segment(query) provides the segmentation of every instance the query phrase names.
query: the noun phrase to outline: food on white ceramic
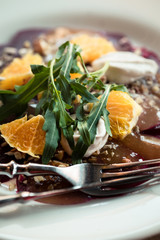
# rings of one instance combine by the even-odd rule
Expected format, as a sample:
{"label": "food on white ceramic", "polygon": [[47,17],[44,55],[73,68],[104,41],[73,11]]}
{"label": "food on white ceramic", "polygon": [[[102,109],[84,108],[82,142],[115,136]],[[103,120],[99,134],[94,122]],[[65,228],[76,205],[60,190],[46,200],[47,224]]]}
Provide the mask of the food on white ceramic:
{"label": "food on white ceramic", "polygon": [[[96,162],[108,164],[118,162],[137,161],[160,157],[160,96],[159,85],[160,79],[159,70],[160,60],[156,54],[142,47],[134,47],[125,35],[95,32],[84,30],[75,30],[62,28],[51,30],[34,31],[35,37],[30,41],[31,31],[25,31],[19,34],[14,38],[14,42],[0,48],[1,55],[0,82],[0,98],[1,102],[0,113],[0,124],[1,137],[0,162],[8,162],[12,159],[20,163],[25,163],[30,161],[66,167],[72,164],[84,162]],[[26,189],[35,191],[63,187],[67,183],[59,177],[51,176],[29,179],[20,175],[17,182],[18,190]]]}

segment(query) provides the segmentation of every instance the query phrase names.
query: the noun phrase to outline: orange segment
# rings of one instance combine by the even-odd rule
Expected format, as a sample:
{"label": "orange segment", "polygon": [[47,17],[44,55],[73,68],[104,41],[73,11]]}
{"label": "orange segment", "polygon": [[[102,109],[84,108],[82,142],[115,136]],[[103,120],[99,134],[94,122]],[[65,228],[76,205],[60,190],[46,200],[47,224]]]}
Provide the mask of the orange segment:
{"label": "orange segment", "polygon": [[17,128],[23,124],[27,121],[27,116],[22,117],[24,118],[18,119],[16,120],[6,124],[0,125],[0,130],[2,134],[2,136],[6,141],[14,135],[17,130]]}
{"label": "orange segment", "polygon": [[4,78],[4,80],[0,81],[0,89],[7,89],[14,90],[14,86],[17,85],[23,85],[27,83],[32,77],[33,75],[31,71],[30,65],[33,64],[42,64],[42,59],[40,55],[38,54],[34,54],[28,53],[22,58],[15,58],[3,71],[0,75],[1,78]]}
{"label": "orange segment", "polygon": [[140,105],[135,102],[129,95],[128,93],[119,91],[111,91],[109,95],[107,105],[107,110],[110,112],[109,117],[111,129],[112,134],[114,138],[118,138],[123,139],[126,135],[130,134],[133,128],[136,124],[141,113],[142,113],[142,109]]}
{"label": "orange segment", "polygon": [[[111,91],[109,95],[107,105],[106,107],[109,112],[109,116],[111,132],[112,132],[112,137],[118,139],[122,139],[129,134],[130,134],[133,128],[136,124],[140,115],[142,112],[142,107],[135,101],[130,97],[128,93],[120,91]],[[93,103],[90,103],[86,105],[86,109],[88,112],[91,111],[92,107],[93,107]],[[97,98],[99,99],[102,97],[100,96]]]}
{"label": "orange segment", "polygon": [[[44,119],[42,115],[38,115],[23,123],[18,125],[17,120],[7,124],[4,124],[6,125],[5,127],[8,128],[8,132],[12,132],[13,131],[13,134],[8,136],[7,139],[4,133],[6,133],[1,129],[5,128],[3,124],[0,129],[5,139],[10,146],[15,148],[20,151],[28,154],[34,157],[39,157],[36,155],[41,155],[43,152],[44,147],[45,143],[45,136],[46,132],[42,129],[44,123]],[[14,132],[12,129],[15,129],[16,126],[16,130]]]}
{"label": "orange segment", "polygon": [[83,75],[82,74],[78,73],[70,73],[70,76],[72,80],[78,78],[79,78]]}
{"label": "orange segment", "polygon": [[45,144],[45,138],[46,132],[42,129],[43,127],[44,122],[44,118],[42,116],[39,118],[39,122],[37,126],[35,134],[32,141],[31,148],[31,152],[37,155],[42,155],[43,153],[44,148]]}
{"label": "orange segment", "polygon": [[116,50],[111,42],[106,39],[102,37],[96,36],[92,36],[85,34],[81,34],[72,39],[71,42],[76,44],[80,46],[82,50],[81,54],[83,59],[85,63],[89,63],[102,56],[103,55],[108,53],[109,52],[115,52]]}

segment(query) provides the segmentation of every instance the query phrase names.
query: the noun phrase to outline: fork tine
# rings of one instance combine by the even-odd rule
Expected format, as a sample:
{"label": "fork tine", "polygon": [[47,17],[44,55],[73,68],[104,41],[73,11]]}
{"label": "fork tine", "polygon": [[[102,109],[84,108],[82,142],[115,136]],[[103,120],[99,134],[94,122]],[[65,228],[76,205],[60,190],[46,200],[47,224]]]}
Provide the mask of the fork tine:
{"label": "fork tine", "polygon": [[137,174],[146,173],[152,171],[159,170],[160,168],[160,166],[156,166],[154,167],[150,167],[142,169],[133,170],[121,172],[117,172],[109,173],[110,172],[102,173],[101,176],[101,180],[104,181],[102,180],[108,178],[121,177],[125,177]]}
{"label": "fork tine", "polygon": [[136,184],[142,182],[147,181],[152,179],[153,180],[156,178],[160,177],[160,173],[150,173],[148,174],[132,176],[125,177],[112,179],[108,180],[102,181],[102,189],[105,186],[113,187],[121,185],[122,186],[130,184]]}
{"label": "fork tine", "polygon": [[160,174],[156,174],[152,173],[148,175],[133,176],[124,178],[123,178],[108,180],[105,181],[100,184],[97,184],[97,191],[95,187],[85,190],[85,189],[82,191],[91,195],[104,197],[107,196],[112,196],[129,193],[145,189],[146,187],[155,185],[159,183],[160,178]]}
{"label": "fork tine", "polygon": [[159,166],[147,167],[146,167],[142,169],[138,169],[134,170],[132,169],[127,171],[123,171],[119,172],[121,171],[111,172],[103,172],[102,170],[101,177],[102,181],[104,180],[102,179],[117,177],[115,178],[120,177],[126,177],[132,175],[143,173],[146,173],[151,171],[155,171],[160,169],[160,164]]}
{"label": "fork tine", "polygon": [[[123,188],[112,188],[110,187],[105,189],[105,188],[101,190],[101,196],[105,197],[109,197],[116,196],[120,195],[134,192],[138,192],[145,189],[146,188],[150,186],[150,187],[158,184],[159,183],[157,179],[154,179],[151,183],[149,178],[148,181],[138,185],[130,187],[130,186]],[[99,195],[100,197],[100,194]]]}
{"label": "fork tine", "polygon": [[122,163],[118,163],[107,165],[102,166],[102,169],[105,170],[105,169],[108,170],[116,169],[123,168],[121,169],[126,168],[135,167],[139,166],[148,165],[159,163],[160,165],[160,158],[158,158],[156,159],[146,160],[138,162]]}

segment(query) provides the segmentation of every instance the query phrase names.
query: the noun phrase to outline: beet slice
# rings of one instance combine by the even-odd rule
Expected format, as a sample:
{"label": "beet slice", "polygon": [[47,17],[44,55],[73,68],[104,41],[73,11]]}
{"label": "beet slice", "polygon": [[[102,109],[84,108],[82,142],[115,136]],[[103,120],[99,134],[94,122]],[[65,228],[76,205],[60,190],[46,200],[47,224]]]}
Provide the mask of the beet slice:
{"label": "beet slice", "polygon": [[151,128],[143,131],[142,134],[145,134],[153,136],[160,139],[160,124],[158,124],[158,125]]}
{"label": "beet slice", "polygon": [[123,140],[123,144],[139,154],[145,159],[147,160],[149,159],[153,159],[160,158],[160,139],[156,137],[148,135],[144,135],[136,133],[133,133],[129,135]]}
{"label": "beet slice", "polygon": [[142,132],[150,129],[155,128],[160,125],[160,100],[158,97],[151,95],[144,96],[140,95],[137,96],[143,101],[139,103],[142,106],[143,110],[143,111],[139,118],[137,125],[139,128],[140,132]]}

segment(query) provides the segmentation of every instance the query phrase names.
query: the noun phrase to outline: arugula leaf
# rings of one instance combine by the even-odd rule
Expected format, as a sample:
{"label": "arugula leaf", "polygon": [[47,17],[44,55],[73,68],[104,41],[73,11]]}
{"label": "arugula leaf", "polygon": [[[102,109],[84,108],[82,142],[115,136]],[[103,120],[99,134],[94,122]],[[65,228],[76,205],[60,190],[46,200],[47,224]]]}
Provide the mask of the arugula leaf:
{"label": "arugula leaf", "polygon": [[87,88],[74,80],[73,79],[70,83],[71,88],[75,91],[77,95],[78,95],[78,94],[82,96],[82,98],[83,98],[88,102],[97,102],[97,98],[87,90]]}
{"label": "arugula leaf", "polygon": [[[47,164],[54,154],[58,145],[61,132],[66,138],[70,146],[73,150],[72,159],[73,164],[81,162],[82,159],[89,146],[93,143],[96,136],[98,122],[101,117],[103,117],[107,133],[111,136],[110,124],[108,115],[110,115],[106,108],[109,93],[111,90],[126,91],[125,87],[121,85],[119,86],[115,84],[109,85],[104,84],[100,79],[108,69],[108,63],[101,69],[95,72],[90,73],[87,69],[81,56],[79,46],[71,44],[70,42],[67,42],[62,45],[59,48],[54,59],[48,63],[48,67],[41,65],[31,65],[31,69],[34,75],[34,76],[25,86],[16,86],[15,88],[16,92],[0,90],[0,98],[4,104],[0,108],[0,122],[14,113],[18,116],[26,110],[28,102],[39,93],[43,91],[43,95],[37,106],[36,113],[41,113],[44,115],[45,121],[43,128],[46,132],[46,141],[42,159],[43,163]],[[82,65],[84,69],[84,72],[80,78],[71,80],[70,73],[82,73],[79,68],[77,58],[81,60]],[[93,107],[90,113],[87,115],[84,110],[84,105],[87,103],[93,103]],[[73,137],[75,130],[78,130],[80,134],[77,144],[75,145]],[[76,106],[72,103],[77,94],[81,96],[80,101]],[[76,113],[76,119],[72,119],[71,113]],[[100,101],[95,97],[100,94],[101,96]],[[94,95],[90,90],[95,90]]]}
{"label": "arugula leaf", "polygon": [[90,134],[88,130],[88,126],[87,121],[83,121],[82,123],[82,121],[78,121],[78,126],[77,126],[81,136],[86,146],[87,144],[88,148],[91,144],[91,141]]}
{"label": "arugula leaf", "polygon": [[45,118],[45,122],[43,126],[43,130],[46,131],[45,145],[42,157],[42,163],[46,165],[53,156],[58,146],[58,142],[60,137],[56,122],[56,118],[54,112],[47,109],[47,110],[44,117]]}
{"label": "arugula leaf", "polygon": [[3,100],[5,104],[0,107],[0,122],[2,121],[14,113],[17,116],[19,116],[26,110],[28,102],[40,92],[46,89],[47,89],[48,77],[48,68],[47,70],[41,73],[35,75],[27,84],[23,86],[18,88],[18,91],[13,94],[6,94],[6,91],[0,92],[2,95],[3,93]]}
{"label": "arugula leaf", "polygon": [[94,105],[88,117],[88,121],[86,122],[88,122],[89,130],[91,137],[91,143],[93,143],[95,135],[96,135],[97,125],[99,120],[102,115],[103,111],[106,107],[109,94],[111,86],[112,85],[106,85],[106,89],[98,103],[94,104]]}
{"label": "arugula leaf", "polygon": [[43,65],[30,65],[32,73],[35,74],[42,73],[40,72],[46,71],[46,67]]}
{"label": "arugula leaf", "polygon": [[72,126],[71,125],[65,128],[62,128],[62,131],[64,135],[68,141],[69,145],[70,145],[71,149],[74,149],[74,141],[73,137],[74,133]]}
{"label": "arugula leaf", "polygon": [[111,92],[112,90],[116,91],[120,91],[127,92],[128,94],[128,92],[127,88],[123,85],[112,84],[111,88]]}
{"label": "arugula leaf", "polygon": [[50,77],[53,88],[55,92],[54,93],[56,96],[56,102],[58,105],[59,110],[60,114],[60,127],[63,128],[67,127],[69,125],[75,121],[70,117],[70,116],[65,109],[65,105],[63,100],[62,99],[60,91],[57,90],[54,80],[53,73],[53,67],[55,62],[54,58],[51,63],[50,70]]}
{"label": "arugula leaf", "polygon": [[79,121],[83,121],[85,118],[85,114],[83,104],[81,104],[77,107],[76,112],[76,117],[78,120]]}
{"label": "arugula leaf", "polygon": [[[111,85],[106,85],[106,89],[104,93],[98,103],[95,103],[90,113],[87,118],[87,123],[88,127],[87,131],[84,127],[83,131],[86,131],[85,133],[83,132],[83,136],[85,135],[87,136],[89,132],[90,138],[90,143],[92,144],[94,141],[96,135],[97,127],[98,122],[100,118],[103,114],[103,112],[106,107],[107,102],[109,94],[111,87]],[[87,150],[88,147],[86,143],[81,136],[78,141],[73,151],[72,156],[72,160],[73,164],[80,163],[82,159],[82,158]],[[108,119],[104,119],[105,121],[105,125],[109,124],[108,123]]]}
{"label": "arugula leaf", "polygon": [[112,135],[110,127],[110,123],[108,115],[109,117],[109,112],[105,107],[103,110],[103,114],[104,120],[106,131],[110,137],[111,135],[112,137]]}

